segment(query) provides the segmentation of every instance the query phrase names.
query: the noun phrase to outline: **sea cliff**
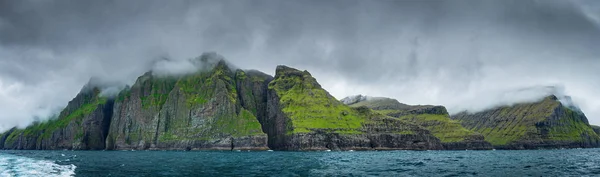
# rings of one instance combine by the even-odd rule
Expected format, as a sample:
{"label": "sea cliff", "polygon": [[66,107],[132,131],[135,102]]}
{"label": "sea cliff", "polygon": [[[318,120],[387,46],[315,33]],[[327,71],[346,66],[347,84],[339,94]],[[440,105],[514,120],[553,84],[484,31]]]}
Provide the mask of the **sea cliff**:
{"label": "sea cliff", "polygon": [[394,99],[356,96],[338,100],[326,91],[308,71],[303,71],[282,65],[277,66],[274,77],[256,70],[243,70],[234,68],[216,53],[208,53],[191,60],[199,66],[197,72],[181,75],[162,75],[150,71],[137,78],[134,84],[126,87],[115,95],[102,94],[102,84],[96,79],[91,79],[57,116],[43,122],[37,122],[25,128],[13,128],[0,135],[0,149],[24,149],[123,150],[276,150],[460,150],[562,148],[581,148],[600,146],[599,128],[590,126],[586,117],[580,110],[564,105],[553,95],[538,102],[506,106],[476,113],[465,112],[450,116],[444,106],[420,105],[416,106],[403,104]]}

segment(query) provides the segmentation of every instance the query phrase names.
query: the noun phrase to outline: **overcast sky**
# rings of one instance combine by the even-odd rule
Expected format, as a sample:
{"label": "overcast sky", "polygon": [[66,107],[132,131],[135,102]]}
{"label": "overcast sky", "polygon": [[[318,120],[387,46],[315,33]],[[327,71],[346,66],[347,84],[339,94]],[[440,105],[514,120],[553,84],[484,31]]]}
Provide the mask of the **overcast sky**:
{"label": "overcast sky", "polygon": [[[536,99],[550,92],[570,95],[586,114],[591,123],[600,125],[600,0],[490,0],[414,1],[394,0],[268,1],[258,0],[202,1],[122,0],[106,1],[0,0],[0,131],[15,126],[26,126],[37,117],[43,119],[63,108],[92,76],[126,84],[130,84],[162,58],[169,58],[176,61],[196,57],[207,51],[216,51],[240,68],[257,69],[273,75],[276,66],[282,64],[310,71],[329,92],[339,99],[349,95],[360,94],[390,97],[409,104],[431,104],[444,105],[453,113],[465,110],[478,111],[495,106]],[[555,86],[557,91],[550,91],[544,86]],[[187,67],[169,67],[175,70]]]}

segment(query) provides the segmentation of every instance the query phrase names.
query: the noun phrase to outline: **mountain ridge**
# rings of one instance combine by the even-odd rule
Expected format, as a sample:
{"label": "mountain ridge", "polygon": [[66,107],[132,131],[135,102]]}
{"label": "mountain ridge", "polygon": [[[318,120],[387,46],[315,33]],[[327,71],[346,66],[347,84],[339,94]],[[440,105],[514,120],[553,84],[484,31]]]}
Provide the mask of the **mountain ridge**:
{"label": "mountain ridge", "polygon": [[505,149],[523,149],[550,148],[598,147],[600,142],[600,138],[594,130],[583,113],[573,110],[559,101],[556,96],[552,95],[546,97],[541,101],[530,103],[522,103],[511,106],[504,106],[476,113],[471,113],[463,112],[452,116],[452,119],[460,121],[462,125],[474,131],[480,132],[486,136],[486,140],[492,143],[496,148]]}
{"label": "mountain ridge", "polygon": [[[196,72],[177,75],[160,75],[149,71],[138,77],[133,85],[126,87],[113,97],[102,96],[97,79],[91,79],[69,103],[57,118],[44,122],[38,122],[23,129],[14,128],[0,135],[0,149],[31,149],[124,150],[136,149],[143,150],[259,150],[390,150],[394,149],[417,150],[461,150],[468,149],[479,150],[497,148],[515,149],[575,147],[597,147],[600,143],[598,135],[599,128],[590,126],[582,112],[564,105],[555,96],[548,104],[552,104],[545,119],[534,124],[544,135],[553,137],[555,141],[530,144],[526,146],[513,145],[505,146],[497,140],[511,142],[516,138],[512,136],[499,136],[472,126],[491,118],[486,114],[450,116],[445,107],[430,105],[406,105],[394,99],[359,95],[338,100],[326,91],[309,72],[281,65],[276,68],[275,77],[256,70],[243,70],[234,68],[221,56],[215,53],[206,53],[190,60],[197,68]],[[491,128],[504,124],[485,124]],[[560,144],[551,147],[552,142]],[[522,110],[527,114],[532,110]]]}

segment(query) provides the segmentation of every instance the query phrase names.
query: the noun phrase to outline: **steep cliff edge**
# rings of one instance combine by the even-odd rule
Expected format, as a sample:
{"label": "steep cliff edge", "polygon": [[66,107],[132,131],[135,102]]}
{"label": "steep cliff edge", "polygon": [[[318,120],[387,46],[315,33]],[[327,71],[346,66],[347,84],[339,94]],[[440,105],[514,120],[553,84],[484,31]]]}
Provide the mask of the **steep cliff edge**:
{"label": "steep cliff edge", "polygon": [[597,133],[593,130],[584,114],[580,112],[562,104],[556,96],[548,96],[542,100],[534,103],[524,103],[511,106],[506,106],[476,113],[468,113],[464,112],[452,116],[453,119],[460,121],[463,126],[469,129],[480,133],[484,135],[486,140],[490,142],[495,148],[502,149],[527,149],[550,148],[581,148],[598,147],[600,144],[600,138]]}
{"label": "steep cliff edge", "polygon": [[421,126],[428,130],[437,138],[441,140],[444,149],[451,150],[459,150],[470,149],[475,150],[492,149],[492,145],[484,140],[484,136],[473,131],[465,129],[459,122],[451,119],[445,107],[441,106],[420,105],[414,106],[403,104],[394,99],[377,97],[370,97],[359,95],[342,99],[341,101],[352,107],[358,107],[365,106],[379,113],[407,121]]}
{"label": "steep cliff edge", "polygon": [[600,126],[592,125],[591,126],[594,131],[595,133],[596,131],[596,134],[600,135]]}
{"label": "steep cliff edge", "polygon": [[222,58],[206,54],[194,60],[206,68],[195,73],[179,77],[172,77],[156,76],[148,73],[140,77],[132,87],[121,92],[117,98],[114,109],[114,115],[111,123],[109,136],[106,141],[107,149],[222,149],[226,150],[235,149],[267,149],[267,136],[263,132],[257,116],[265,116],[265,111],[258,111],[266,106],[261,102],[266,99],[264,92],[269,76],[255,71],[247,73],[241,70],[233,71]]}
{"label": "steep cliff edge", "polygon": [[24,129],[12,129],[4,134],[0,139],[0,144],[3,149],[66,149],[89,150],[95,150],[104,149],[105,146],[104,141],[108,131],[108,127],[112,113],[112,109],[113,101],[101,96],[99,88],[95,86],[94,79],[92,79],[73,100],[69,102],[67,107],[62,111],[58,117],[45,122],[37,122]]}
{"label": "steep cliff edge", "polygon": [[276,70],[276,77],[268,84],[267,103],[267,119],[262,123],[269,137],[269,145],[270,149],[285,150],[363,149],[442,149],[441,142],[428,131],[416,125],[380,114],[376,113],[365,107],[353,108],[343,104],[332,96],[320,86],[310,73],[279,65]]}

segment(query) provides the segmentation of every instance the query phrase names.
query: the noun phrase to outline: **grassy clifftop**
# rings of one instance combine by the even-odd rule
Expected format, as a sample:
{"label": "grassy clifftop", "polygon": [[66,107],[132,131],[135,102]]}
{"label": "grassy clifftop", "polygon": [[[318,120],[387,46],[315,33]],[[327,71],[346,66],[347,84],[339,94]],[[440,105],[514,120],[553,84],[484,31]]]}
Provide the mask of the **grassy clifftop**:
{"label": "grassy clifftop", "polygon": [[332,129],[340,133],[361,133],[356,131],[365,120],[358,112],[343,104],[332,96],[317,83],[316,79],[312,77],[310,73],[306,71],[301,71],[284,66],[278,66],[276,72],[276,77],[269,84],[268,88],[274,90],[279,98],[280,103],[283,107],[282,110],[291,120],[292,129],[293,133],[310,132],[315,129]]}

